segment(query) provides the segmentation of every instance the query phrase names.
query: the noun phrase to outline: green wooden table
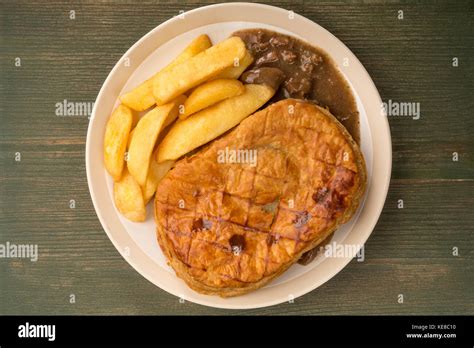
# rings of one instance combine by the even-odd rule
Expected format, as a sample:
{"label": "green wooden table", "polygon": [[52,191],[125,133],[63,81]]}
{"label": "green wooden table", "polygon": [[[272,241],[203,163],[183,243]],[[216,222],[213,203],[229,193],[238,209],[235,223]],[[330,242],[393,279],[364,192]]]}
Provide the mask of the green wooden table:
{"label": "green wooden table", "polygon": [[[0,314],[292,314],[474,314],[473,187],[473,109],[474,8],[472,1],[435,2],[353,1],[347,2],[279,1],[271,3],[297,12],[325,27],[339,38],[357,55],[372,77],[384,101],[421,103],[421,118],[389,116],[393,145],[393,171],[390,189],[383,213],[367,244],[365,262],[353,261],[328,283],[293,302],[259,310],[229,311],[209,308],[185,302],[159,289],[142,277],[121,257],[104,232],[95,213],[87,187],[84,155],[88,116],[56,116],[56,104],[64,101],[93,102],[105,78],[122,54],[145,33],[181,11],[203,6],[211,2],[191,1],[185,5],[172,1],[138,3],[88,2],[84,3],[12,1],[1,0],[0,4],[1,18],[1,107],[0,243],[39,244],[38,262],[11,258],[0,258]],[[399,200],[403,200],[403,209],[399,209]]]}

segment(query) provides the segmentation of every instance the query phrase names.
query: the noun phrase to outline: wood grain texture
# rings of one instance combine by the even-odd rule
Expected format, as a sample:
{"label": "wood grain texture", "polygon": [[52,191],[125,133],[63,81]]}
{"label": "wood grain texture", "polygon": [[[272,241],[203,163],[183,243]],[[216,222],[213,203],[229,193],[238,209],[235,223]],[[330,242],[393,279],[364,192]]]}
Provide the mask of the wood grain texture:
{"label": "wood grain texture", "polygon": [[[349,2],[275,1],[271,4],[297,12],[320,24],[338,37],[357,55],[376,83],[383,100],[421,103],[421,118],[389,117],[393,144],[393,170],[391,187],[383,213],[366,246],[365,262],[353,261],[339,274],[321,287],[289,304],[249,311],[228,311],[209,308],[178,300],[145,280],[117,252],[102,229],[90,200],[85,173],[84,149],[88,120],[86,116],[60,117],[55,115],[55,104],[64,100],[93,102],[106,76],[119,58],[140,37],[181,10],[189,10],[212,2],[189,1],[185,5],[172,1],[130,3],[88,2],[73,4],[62,2],[2,1],[0,5],[1,61],[0,242],[39,244],[40,260],[34,264],[26,260],[0,259],[0,314],[258,314],[474,314],[473,188],[473,74],[474,34],[472,30],[473,4],[468,1],[406,3],[389,1]],[[459,68],[451,67],[452,57],[459,57]],[[69,20],[69,10],[76,10],[76,20]],[[76,294],[76,304],[69,304],[69,294]],[[399,9],[404,10],[404,20],[396,19]],[[452,152],[459,153],[459,161],[452,162]],[[15,57],[21,57],[21,67],[15,67]],[[15,162],[15,152],[21,152],[21,162]],[[75,199],[76,209],[69,209],[70,199]],[[403,199],[404,209],[397,209],[398,199]],[[459,247],[459,256],[452,256],[453,247]],[[404,304],[397,303],[399,293],[404,295]]]}

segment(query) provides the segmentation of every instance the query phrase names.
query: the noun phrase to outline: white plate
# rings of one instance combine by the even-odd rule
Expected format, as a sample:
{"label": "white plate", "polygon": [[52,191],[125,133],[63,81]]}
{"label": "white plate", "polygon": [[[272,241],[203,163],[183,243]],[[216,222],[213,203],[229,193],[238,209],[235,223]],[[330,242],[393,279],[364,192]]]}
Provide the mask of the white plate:
{"label": "white plate", "polygon": [[301,296],[328,281],[348,264],[355,254],[334,258],[320,255],[308,266],[294,265],[283,275],[262,289],[239,297],[226,299],[198,294],[187,287],[183,281],[176,277],[172,269],[168,266],[156,240],[152,206],[148,205],[148,220],[144,223],[132,223],[123,218],[113,204],[112,181],[104,169],[102,152],[104,128],[110,113],[119,103],[118,96],[143,81],[164,66],[186,46],[193,38],[202,33],[208,34],[214,43],[226,38],[234,31],[239,29],[261,27],[296,36],[325,50],[334,60],[350,83],[360,111],[362,148],[367,164],[369,183],[365,201],[354,218],[336,232],[332,241],[340,244],[363,245],[373,230],[383,207],[388,189],[391,171],[391,139],[387,119],[381,115],[381,99],[373,82],[361,63],[348,48],[328,31],[311,21],[290,11],[266,5],[245,3],[229,3],[202,7],[166,21],[144,36],[129,49],[109,74],[99,93],[90,119],[86,148],[86,163],[88,183],[95,209],[102,225],[112,242],[124,258],[144,277],[161,288],[188,301],[214,307],[237,309],[264,307],[281,303]]}

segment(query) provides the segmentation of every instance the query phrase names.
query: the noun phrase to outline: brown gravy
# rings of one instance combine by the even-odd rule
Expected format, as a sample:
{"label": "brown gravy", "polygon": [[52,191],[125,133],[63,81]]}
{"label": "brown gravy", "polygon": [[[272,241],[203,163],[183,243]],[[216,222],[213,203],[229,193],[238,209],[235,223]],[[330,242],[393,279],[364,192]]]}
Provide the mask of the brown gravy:
{"label": "brown gravy", "polygon": [[[234,32],[232,36],[239,36],[245,43],[248,49],[254,57],[254,61],[241,78],[244,82],[249,83],[267,79],[272,75],[283,81],[270,103],[283,99],[290,98],[306,99],[326,108],[345,126],[356,142],[360,144],[359,117],[354,97],[347,82],[329,56],[322,50],[296,38],[264,29],[248,29]],[[277,68],[283,73],[281,77],[275,70],[261,68]]]}

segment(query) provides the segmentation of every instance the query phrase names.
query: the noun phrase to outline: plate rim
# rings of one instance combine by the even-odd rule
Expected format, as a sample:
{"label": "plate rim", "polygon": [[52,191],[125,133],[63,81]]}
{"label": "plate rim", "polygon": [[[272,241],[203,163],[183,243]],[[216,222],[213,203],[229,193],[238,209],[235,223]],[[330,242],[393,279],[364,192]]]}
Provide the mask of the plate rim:
{"label": "plate rim", "polygon": [[[91,160],[91,141],[93,125],[99,103],[108,88],[109,82],[121,66],[126,57],[150,37],[179,19],[177,16],[171,18],[160,24],[145,34],[129,48],[117,62],[106,78],[101,87],[92,111],[88,126],[85,154],[87,179],[89,190],[95,211],[104,230],[114,246],[123,258],[140,274],[154,285],[175,296],[179,296],[162,282],[158,281],[150,274],[141,268],[136,257],[127,255],[109,229],[105,218],[99,205],[92,178]],[[377,194],[378,198],[381,203],[372,208],[371,216],[377,216],[371,219],[365,233],[359,240],[363,246],[373,231],[385,204],[391,177],[392,157],[392,149],[390,129],[388,119],[383,117],[384,132],[387,137],[384,142],[385,148],[385,160],[382,166],[375,159],[375,153],[379,151],[375,144],[375,139],[380,139],[380,135],[371,131],[373,154],[373,180],[375,176],[375,170],[380,167],[385,170],[385,180],[381,182],[382,186]],[[375,97],[381,106],[382,101],[379,93],[372,79],[363,65],[348,47],[333,34],[317,23],[301,15],[294,13],[295,18],[311,26],[316,26],[333,40],[343,47],[359,66],[359,69],[365,82],[371,83],[368,89],[375,92]],[[184,16],[195,15],[201,12],[224,8],[241,7],[259,8],[264,11],[273,11],[288,14],[289,11],[279,7],[256,3],[236,2],[215,4],[199,7],[184,13]],[[257,305],[225,305],[213,303],[212,297],[206,296],[210,300],[202,300],[198,298],[185,298],[191,302],[210,307],[230,309],[246,309],[266,307],[286,302],[286,300],[276,299],[265,301]],[[339,258],[340,262],[335,271],[326,272],[326,276],[319,281],[294,292],[296,298],[310,292],[323,284],[335,276],[346,267],[353,257]],[[373,185],[372,181],[367,188],[367,200]],[[190,29],[182,31],[179,35],[199,26],[196,26]],[[229,22],[233,20],[224,19],[218,22]],[[306,274],[314,272],[317,267]],[[369,129],[371,129],[370,121],[368,123]],[[146,255],[141,249],[141,254]],[[197,293],[198,297],[203,296]],[[369,111],[365,111],[369,116]],[[327,51],[324,47],[320,48]],[[362,102],[365,108],[367,106]]]}

